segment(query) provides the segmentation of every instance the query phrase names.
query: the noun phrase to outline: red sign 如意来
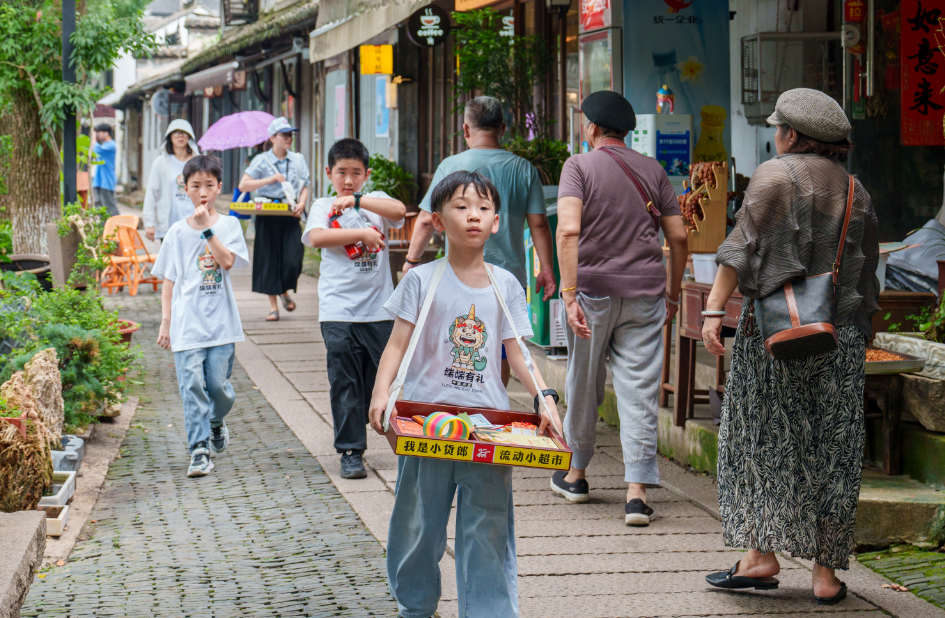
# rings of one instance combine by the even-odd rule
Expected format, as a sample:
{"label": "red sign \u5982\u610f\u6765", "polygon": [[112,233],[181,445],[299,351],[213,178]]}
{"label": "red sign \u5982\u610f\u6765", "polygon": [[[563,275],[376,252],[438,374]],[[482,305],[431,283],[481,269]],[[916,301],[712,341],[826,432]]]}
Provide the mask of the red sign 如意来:
{"label": "red sign \u5982\u610f\u6765", "polygon": [[585,32],[601,28],[609,27],[611,25],[610,0],[580,0],[580,18],[581,32]]}
{"label": "red sign \u5982\u610f\u6765", "polygon": [[945,113],[945,95],[942,91],[945,86],[945,56],[941,49],[945,42],[945,3],[926,0],[902,0],[899,13],[900,17],[901,101],[901,141],[903,145],[945,145],[945,135],[943,131],[943,117]]}

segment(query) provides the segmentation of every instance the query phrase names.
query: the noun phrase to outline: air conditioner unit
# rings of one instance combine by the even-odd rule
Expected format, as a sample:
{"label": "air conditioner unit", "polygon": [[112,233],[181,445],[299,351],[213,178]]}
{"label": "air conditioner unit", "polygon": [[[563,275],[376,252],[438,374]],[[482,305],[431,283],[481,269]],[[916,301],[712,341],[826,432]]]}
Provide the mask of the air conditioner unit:
{"label": "air conditioner unit", "polygon": [[795,88],[804,87],[820,90],[840,101],[842,97],[842,75],[843,51],[841,43],[841,32],[758,33],[741,38],[741,96],[746,118],[750,124],[763,124],[773,111],[776,101],[782,92]]}

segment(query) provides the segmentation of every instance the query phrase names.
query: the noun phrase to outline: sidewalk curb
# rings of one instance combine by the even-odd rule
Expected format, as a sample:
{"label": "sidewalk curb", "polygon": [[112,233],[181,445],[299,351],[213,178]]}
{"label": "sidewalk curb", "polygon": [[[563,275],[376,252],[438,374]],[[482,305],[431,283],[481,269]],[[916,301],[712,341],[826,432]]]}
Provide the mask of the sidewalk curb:
{"label": "sidewalk curb", "polygon": [[67,561],[80,537],[83,537],[88,521],[102,491],[107,475],[112,463],[118,455],[138,406],[139,401],[138,397],[128,397],[122,405],[120,414],[116,417],[105,419],[96,430],[93,439],[86,446],[86,454],[77,475],[77,487],[71,503],[69,523],[61,537],[47,537],[42,567],[53,565],[60,560]]}

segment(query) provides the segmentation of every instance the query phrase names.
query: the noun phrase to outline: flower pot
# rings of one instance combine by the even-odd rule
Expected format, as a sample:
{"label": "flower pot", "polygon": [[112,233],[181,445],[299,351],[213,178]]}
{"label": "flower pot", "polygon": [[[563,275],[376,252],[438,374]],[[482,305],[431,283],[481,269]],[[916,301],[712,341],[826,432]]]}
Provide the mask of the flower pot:
{"label": "flower pot", "polygon": [[60,486],[58,491],[52,496],[45,496],[41,498],[38,504],[40,506],[65,506],[71,498],[75,492],[76,486],[76,479],[77,473],[74,471],[54,471],[52,477],[54,488],[57,484]]}
{"label": "flower pot", "polygon": [[140,328],[140,324],[129,320],[120,319],[118,320],[120,327],[119,331],[122,336],[122,342],[130,346],[132,334]]}
{"label": "flower pot", "polygon": [[70,508],[67,504],[62,506],[38,507],[37,510],[45,511],[47,515],[46,520],[46,532],[47,536],[53,536],[57,537],[62,535],[66,527],[68,520]]}
{"label": "flower pot", "polygon": [[937,260],[938,272],[938,291],[940,297],[945,287],[945,260]]}
{"label": "flower pot", "polygon": [[18,428],[22,438],[25,439],[27,434],[26,427],[21,418],[13,417],[0,417],[0,420],[5,421],[10,424]]}
{"label": "flower pot", "polygon": [[38,254],[13,254],[9,256],[11,262],[0,262],[0,270],[4,271],[21,272],[26,272],[35,274],[43,290],[48,291],[52,290],[52,280],[50,274],[50,260],[48,255]]}

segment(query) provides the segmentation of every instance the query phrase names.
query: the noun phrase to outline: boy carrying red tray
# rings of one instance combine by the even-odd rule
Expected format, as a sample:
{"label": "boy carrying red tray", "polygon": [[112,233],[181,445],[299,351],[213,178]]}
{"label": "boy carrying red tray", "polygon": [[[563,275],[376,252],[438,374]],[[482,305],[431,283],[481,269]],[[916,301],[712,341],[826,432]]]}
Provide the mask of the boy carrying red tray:
{"label": "boy carrying red tray", "polygon": [[[547,389],[536,367],[530,377],[531,362],[515,339],[514,331],[524,338],[531,335],[524,291],[512,273],[485,263],[482,250],[489,236],[498,229],[499,194],[490,180],[479,173],[460,171],[449,175],[439,183],[432,193],[433,223],[437,230],[446,233],[450,251],[443,266],[436,262],[411,269],[383,307],[397,320],[379,365],[370,408],[370,424],[381,434],[392,387],[408,348],[430,285],[438,285],[415,343],[415,353],[403,379],[406,400],[508,410],[510,404],[501,377],[502,343],[512,368],[534,398],[540,388],[548,407],[541,418],[539,433],[551,422],[560,427],[554,392]],[[403,618],[429,618],[435,614],[441,591],[438,563],[444,554],[453,495],[457,494],[455,554],[460,618],[493,618],[518,616],[516,558],[512,493],[512,467],[476,463],[400,456],[395,505],[390,522],[387,561],[389,585]],[[497,292],[505,299],[515,327],[508,322]]]}

